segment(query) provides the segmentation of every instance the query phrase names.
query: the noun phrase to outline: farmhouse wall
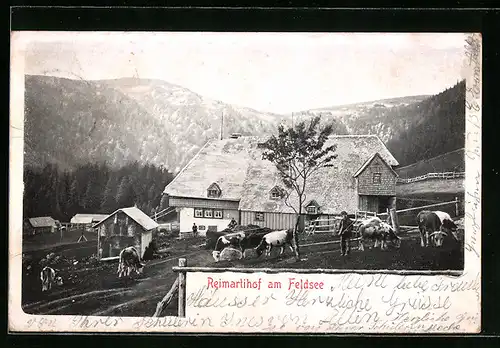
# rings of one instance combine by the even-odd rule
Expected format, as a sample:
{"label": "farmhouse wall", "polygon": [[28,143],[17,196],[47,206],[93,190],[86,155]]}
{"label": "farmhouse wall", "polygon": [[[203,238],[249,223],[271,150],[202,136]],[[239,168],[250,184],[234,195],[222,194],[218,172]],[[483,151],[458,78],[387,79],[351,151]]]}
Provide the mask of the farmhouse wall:
{"label": "farmhouse wall", "polygon": [[[124,248],[130,246],[134,246],[140,250],[144,250],[141,246],[141,236],[143,229],[139,224],[122,212],[121,211],[109,218],[97,227],[99,238],[98,248],[102,258],[119,256],[120,251]],[[115,221],[115,216],[116,218],[116,224]]]}
{"label": "farmhouse wall", "polygon": [[[222,209],[222,218],[215,218],[195,217],[195,208],[191,207],[184,207],[179,209],[179,222],[180,232],[191,232],[193,223],[195,223],[198,227],[198,234],[201,236],[205,236],[209,228],[213,229],[217,228],[217,231],[225,230],[233,217],[238,223],[239,213],[237,209]],[[208,210],[212,207],[207,207]]]}
{"label": "farmhouse wall", "polygon": [[178,207],[204,208],[230,209],[238,210],[239,202],[235,201],[228,201],[213,199],[203,199],[189,198],[173,197],[169,197],[169,206]]}
{"label": "farmhouse wall", "polygon": [[[361,195],[386,196],[396,196],[396,176],[389,168],[379,157],[375,157],[368,167],[358,176],[358,194]],[[374,182],[374,174],[380,174],[380,183]]]}
{"label": "farmhouse wall", "polygon": [[265,212],[261,213],[253,211],[241,211],[241,225],[257,225],[261,227],[265,227],[273,229],[287,229],[295,227],[296,219],[297,214],[281,213],[271,213]]}

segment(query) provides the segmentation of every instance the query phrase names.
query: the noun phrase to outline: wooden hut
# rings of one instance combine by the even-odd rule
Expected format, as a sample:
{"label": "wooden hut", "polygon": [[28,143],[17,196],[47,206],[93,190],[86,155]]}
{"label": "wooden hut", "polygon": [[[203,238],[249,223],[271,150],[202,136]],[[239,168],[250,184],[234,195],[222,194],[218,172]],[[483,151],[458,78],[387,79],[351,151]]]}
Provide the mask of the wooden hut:
{"label": "wooden hut", "polygon": [[44,233],[52,233],[56,232],[57,228],[56,220],[51,217],[35,217],[33,218],[29,218],[25,227],[25,234],[34,235]]}
{"label": "wooden hut", "polygon": [[72,229],[83,229],[86,231],[93,231],[93,226],[97,223],[101,221],[109,215],[105,214],[80,214],[80,213],[73,216],[70,221],[70,225]]}
{"label": "wooden hut", "polygon": [[159,225],[143,212],[136,207],[121,208],[107,216],[93,227],[98,234],[98,257],[100,260],[120,257],[119,254],[123,248],[130,246],[135,246],[143,257],[146,248],[152,240],[153,232]]}

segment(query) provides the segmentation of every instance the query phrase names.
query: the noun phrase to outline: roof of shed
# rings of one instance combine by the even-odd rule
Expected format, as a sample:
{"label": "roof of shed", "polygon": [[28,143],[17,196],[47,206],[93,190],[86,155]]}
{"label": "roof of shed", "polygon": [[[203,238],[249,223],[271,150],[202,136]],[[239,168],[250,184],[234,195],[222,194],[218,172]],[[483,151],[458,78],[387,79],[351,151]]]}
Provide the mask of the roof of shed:
{"label": "roof of shed", "polygon": [[104,219],[109,215],[106,214],[77,214],[71,218],[70,223],[75,224],[90,224],[94,222],[98,222]]}
{"label": "roof of shed", "polygon": [[32,227],[38,228],[41,227],[56,227],[56,221],[51,217],[35,217],[33,218],[29,218],[28,220]]}
{"label": "roof of shed", "polygon": [[361,166],[361,168],[352,176],[356,177],[360,175],[370,164],[376,157],[380,158],[386,167],[390,169],[395,176],[397,177],[399,176],[393,168],[389,165],[387,163],[378,152],[374,154]]}
{"label": "roof of shed", "polygon": [[141,226],[146,231],[148,231],[158,227],[158,223],[156,222],[138,208],[136,207],[128,207],[126,208],[122,208],[117,210],[102,220],[98,223],[94,225],[94,228],[98,226],[108,219],[115,215],[119,212],[122,212],[128,216]]}

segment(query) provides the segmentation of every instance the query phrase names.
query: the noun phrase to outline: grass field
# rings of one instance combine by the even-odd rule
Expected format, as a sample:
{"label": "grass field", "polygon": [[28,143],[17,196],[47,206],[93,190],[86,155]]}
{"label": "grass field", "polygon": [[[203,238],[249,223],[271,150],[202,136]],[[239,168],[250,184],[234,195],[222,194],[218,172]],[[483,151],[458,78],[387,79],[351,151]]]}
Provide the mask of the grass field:
{"label": "grass field", "polygon": [[435,193],[446,194],[457,194],[465,192],[465,179],[461,178],[455,179],[431,179],[405,184],[400,184],[396,185],[396,196],[402,196],[423,195]]}
{"label": "grass field", "polygon": [[401,177],[406,178],[410,178],[415,177],[429,173],[450,172],[461,172],[465,171],[465,154],[464,149],[460,149],[426,160],[420,161],[411,165],[400,168],[396,170]]}
{"label": "grass field", "polygon": [[[296,262],[291,251],[287,250],[283,258],[269,257],[252,258],[230,262],[215,263],[209,250],[202,248],[203,238],[196,238],[185,240],[171,240],[165,252],[158,258],[148,262],[142,275],[134,279],[117,278],[117,262],[99,262],[91,255],[96,252],[94,242],[70,246],[59,246],[50,250],[61,258],[49,265],[58,270],[64,281],[63,286],[53,288],[50,292],[42,293],[39,277],[40,267],[39,260],[46,255],[46,251],[26,253],[27,257],[23,265],[22,300],[23,310],[28,313],[39,314],[91,315],[114,316],[150,316],[154,313],[157,303],[169,290],[177,275],[172,271],[172,267],[178,265],[178,258],[185,257],[189,266],[220,267],[253,267],[296,268],[379,269],[446,270],[463,270],[463,246],[448,245],[441,249],[429,248],[421,248],[416,234],[403,239],[401,249],[384,251],[367,249],[363,252],[356,250],[354,241],[352,253],[347,257],[340,257],[338,244],[304,247],[300,250],[305,261]],[[175,298],[166,309],[163,315],[177,315],[177,304]],[[314,237],[316,242],[327,237],[323,234]],[[309,237],[308,242],[314,242],[313,237]]]}
{"label": "grass field", "polygon": [[[57,232],[49,234],[39,234],[32,236],[23,236],[23,251],[27,251],[47,248],[54,247],[59,245],[68,244],[72,244],[77,242],[82,234],[82,230],[66,230],[62,232],[62,239],[61,237],[61,233]],[[97,240],[97,234],[93,232],[84,232],[84,236],[88,241]]]}

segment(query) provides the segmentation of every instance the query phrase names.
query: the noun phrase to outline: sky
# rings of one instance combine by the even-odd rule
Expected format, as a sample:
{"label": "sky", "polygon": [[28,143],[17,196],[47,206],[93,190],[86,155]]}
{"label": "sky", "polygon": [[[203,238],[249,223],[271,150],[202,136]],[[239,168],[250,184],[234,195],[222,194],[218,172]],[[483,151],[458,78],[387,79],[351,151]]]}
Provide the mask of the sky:
{"label": "sky", "polygon": [[25,73],[57,76],[78,79],[109,79],[134,76],[161,80],[187,88],[203,96],[227,103],[280,114],[316,108],[411,95],[427,95],[439,93],[462,79],[465,34],[457,33],[355,33],[219,33],[197,32],[187,33],[117,32],[21,32],[12,38],[25,49]]}

